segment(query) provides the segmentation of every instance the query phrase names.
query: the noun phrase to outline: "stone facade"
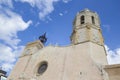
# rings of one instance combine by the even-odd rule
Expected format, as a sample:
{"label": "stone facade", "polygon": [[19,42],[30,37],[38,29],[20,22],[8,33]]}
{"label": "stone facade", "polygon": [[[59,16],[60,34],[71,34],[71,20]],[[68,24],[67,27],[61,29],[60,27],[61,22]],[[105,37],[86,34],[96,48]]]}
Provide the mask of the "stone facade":
{"label": "stone facade", "polygon": [[94,12],[91,11],[87,9],[85,9],[77,14],[73,23],[73,31],[71,37],[71,41],[72,43],[68,46],[61,47],[57,46],[50,46],[44,47],[42,43],[40,41],[36,41],[28,44],[24,50],[18,61],[15,66],[8,78],[8,80],[119,80],[120,78],[119,76],[120,72],[119,65],[113,66],[115,65],[108,65],[106,57],[106,52],[104,47],[104,43],[100,27],[100,23],[98,15]]}
{"label": "stone facade", "polygon": [[104,70],[108,73],[109,76],[109,80],[120,80],[120,64],[116,64],[114,65],[108,65],[104,66]]}

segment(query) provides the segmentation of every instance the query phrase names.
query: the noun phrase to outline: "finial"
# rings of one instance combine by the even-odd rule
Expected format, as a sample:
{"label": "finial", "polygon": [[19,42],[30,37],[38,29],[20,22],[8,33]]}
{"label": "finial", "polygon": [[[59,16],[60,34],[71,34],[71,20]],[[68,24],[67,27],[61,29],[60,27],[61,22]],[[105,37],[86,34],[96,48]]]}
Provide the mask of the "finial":
{"label": "finial", "polygon": [[39,39],[44,45],[47,40],[46,35],[46,31],[43,35],[39,36]]}
{"label": "finial", "polygon": [[91,11],[87,8],[85,8],[85,11]]}

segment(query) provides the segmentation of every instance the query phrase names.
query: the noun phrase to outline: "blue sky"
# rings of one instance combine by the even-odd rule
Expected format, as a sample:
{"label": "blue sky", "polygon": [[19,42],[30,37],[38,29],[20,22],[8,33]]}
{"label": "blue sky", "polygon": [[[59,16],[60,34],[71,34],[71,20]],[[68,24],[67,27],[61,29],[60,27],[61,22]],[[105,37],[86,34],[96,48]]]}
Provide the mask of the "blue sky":
{"label": "blue sky", "polygon": [[70,43],[70,36],[72,32],[72,23],[76,13],[86,8],[87,8],[98,13],[101,21],[101,25],[103,36],[105,40],[105,45],[108,55],[108,59],[110,64],[120,63],[120,26],[120,9],[119,11],[120,4],[119,6],[120,1],[118,0],[91,0],[0,0],[0,66],[2,66],[4,70],[9,71],[7,72],[11,71],[11,70],[19,56],[25,45],[29,42],[31,42],[37,40],[39,36],[46,32],[48,40],[47,41],[46,46],[50,44],[54,45],[57,44],[61,46],[69,45]]}

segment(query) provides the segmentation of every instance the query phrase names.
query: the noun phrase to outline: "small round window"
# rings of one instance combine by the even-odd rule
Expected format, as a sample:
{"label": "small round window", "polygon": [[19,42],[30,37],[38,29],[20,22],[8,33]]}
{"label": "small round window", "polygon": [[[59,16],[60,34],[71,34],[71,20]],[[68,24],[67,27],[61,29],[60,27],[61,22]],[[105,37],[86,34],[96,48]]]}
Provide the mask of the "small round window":
{"label": "small round window", "polygon": [[39,67],[38,70],[38,74],[43,74],[46,70],[48,66],[47,62],[42,62]]}

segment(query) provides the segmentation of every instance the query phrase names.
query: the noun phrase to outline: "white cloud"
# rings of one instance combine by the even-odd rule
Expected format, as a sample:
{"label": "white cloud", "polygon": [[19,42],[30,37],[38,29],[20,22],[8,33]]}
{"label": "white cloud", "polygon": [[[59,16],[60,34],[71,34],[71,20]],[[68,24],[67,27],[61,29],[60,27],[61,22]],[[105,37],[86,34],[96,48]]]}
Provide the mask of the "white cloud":
{"label": "white cloud", "polygon": [[[48,15],[54,11],[54,3],[61,1],[65,3],[67,3],[73,0],[14,0],[16,1],[20,1],[24,3],[26,3],[24,2],[28,3],[33,7],[37,7],[39,11],[39,17],[41,20],[45,20],[46,16],[49,17]],[[47,19],[51,21],[51,19],[47,18]],[[65,15],[67,12],[66,10]],[[61,15],[61,14],[60,13],[60,15]]]}
{"label": "white cloud", "polygon": [[4,70],[8,70],[7,71],[11,70],[14,64],[17,59],[19,54],[23,49],[25,47],[21,46],[18,46],[17,50],[16,48],[15,50],[8,46],[4,44],[0,44],[0,63]]}
{"label": "white cloud", "polygon": [[15,58],[15,56],[12,52],[12,48],[9,47],[2,44],[0,44],[0,62],[4,61],[5,62],[14,62],[15,60],[14,56]]}
{"label": "white cloud", "polygon": [[120,64],[120,48],[114,49],[116,50],[112,50],[106,45],[105,44],[105,48],[107,52],[107,57],[109,65],[110,64]]}
{"label": "white cloud", "polygon": [[66,10],[64,11],[59,13],[60,16],[62,16],[68,13],[68,11]]}
{"label": "white cloud", "polygon": [[120,57],[120,48],[118,48],[117,47],[116,52]]}
{"label": "white cloud", "polygon": [[63,13],[59,13],[60,16],[63,16]]}
{"label": "white cloud", "polygon": [[6,71],[8,71],[12,70],[12,69],[14,65],[13,63],[5,63],[2,65],[2,69]]}
{"label": "white cloud", "polygon": [[35,25],[36,28],[39,24],[40,26],[40,22],[37,22]]}
{"label": "white cloud", "polygon": [[1,4],[6,6],[10,8],[13,8],[12,0],[0,0],[0,6]]}
{"label": "white cloud", "polygon": [[0,34],[0,40],[2,40],[7,44],[15,48],[15,47],[20,41],[20,39],[18,39],[17,34],[18,31],[23,31],[28,28],[31,23],[31,21],[25,22],[24,22],[21,16],[9,10],[4,8],[4,10],[2,9],[0,9],[0,32],[1,36]]}
{"label": "white cloud", "polygon": [[45,20],[43,19],[54,10],[54,4],[53,6],[54,3],[60,1],[58,0],[15,0],[18,1],[25,2],[29,3],[32,7],[37,7],[39,10],[39,16],[41,20]]}
{"label": "white cloud", "polygon": [[[24,47],[19,45],[18,45],[21,40],[19,39],[17,34],[19,31],[23,31],[27,29],[32,22],[30,19],[28,22],[25,22],[20,15],[10,10],[12,9],[9,9],[13,7],[12,2],[12,0],[0,0],[0,66],[2,66],[4,70],[8,71],[9,72],[12,68],[18,58],[19,54]],[[1,5],[5,5],[9,7],[10,8],[6,8]]]}
{"label": "white cloud", "polygon": [[68,3],[69,2],[73,0],[63,0],[64,3]]}
{"label": "white cloud", "polygon": [[52,21],[52,18],[49,16],[47,16],[47,19],[50,21]]}

